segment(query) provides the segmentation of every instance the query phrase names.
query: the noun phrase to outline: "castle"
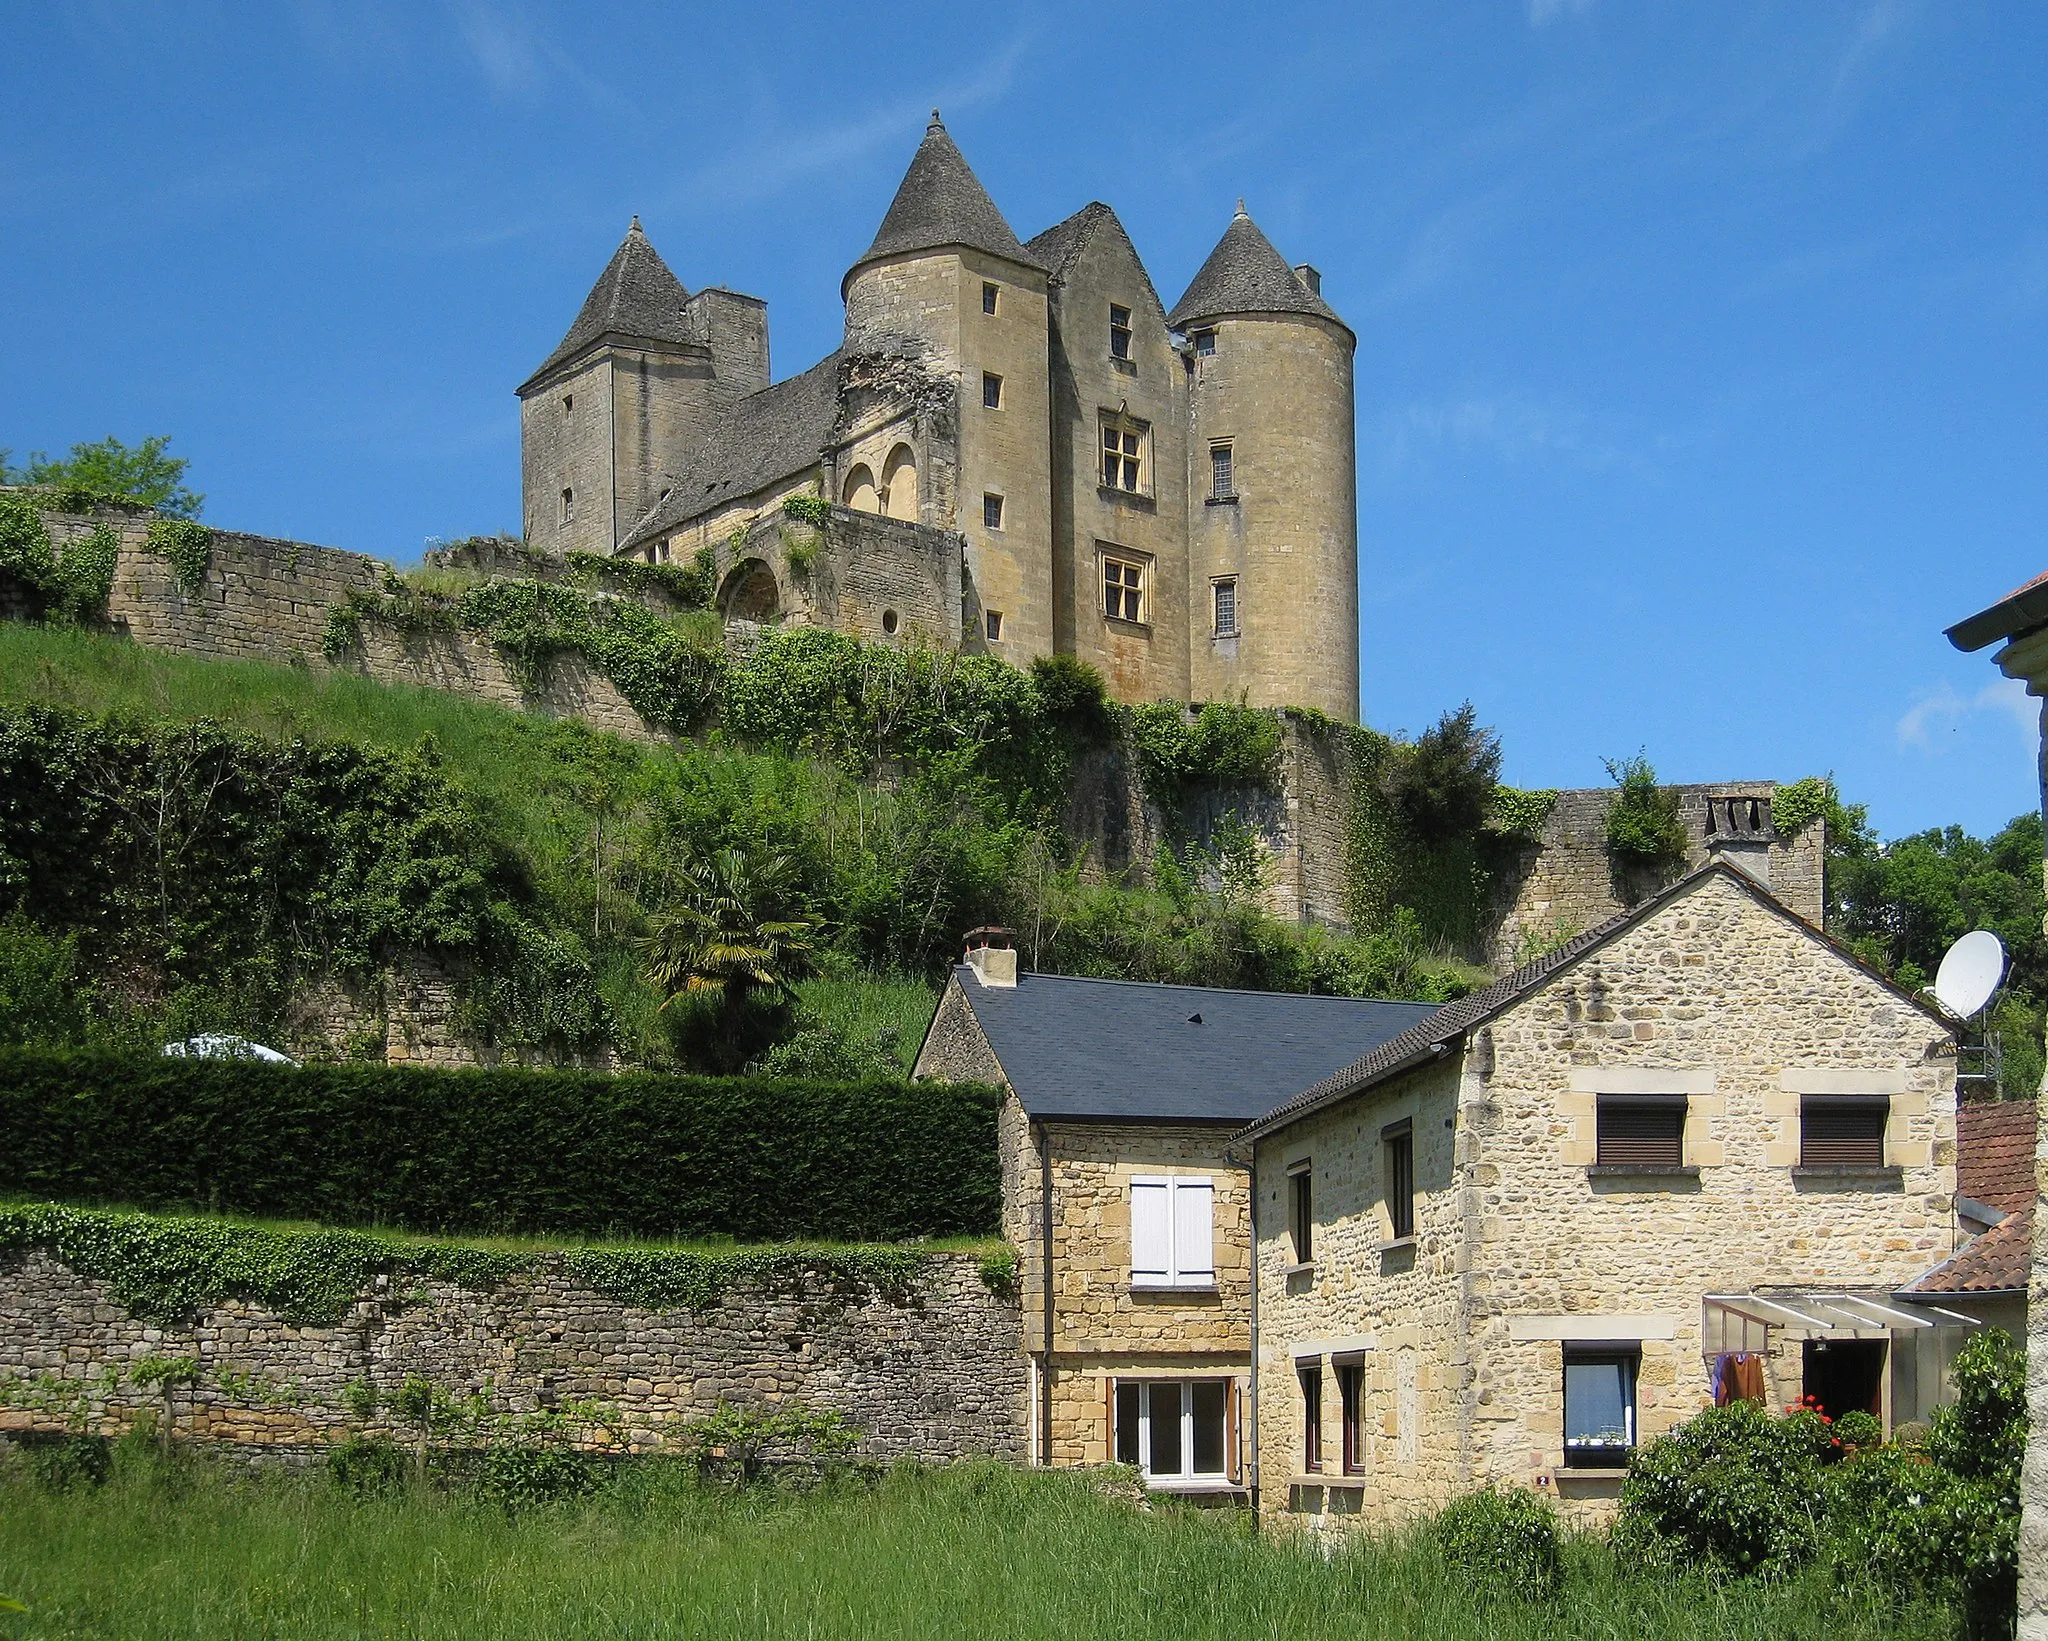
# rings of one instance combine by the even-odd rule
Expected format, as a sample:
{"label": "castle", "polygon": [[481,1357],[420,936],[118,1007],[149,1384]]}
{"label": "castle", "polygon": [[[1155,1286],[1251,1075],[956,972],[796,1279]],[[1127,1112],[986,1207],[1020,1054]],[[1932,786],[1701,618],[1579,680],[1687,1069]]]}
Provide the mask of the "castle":
{"label": "castle", "polygon": [[[709,548],[718,576],[717,608],[729,621],[814,620],[869,638],[921,640],[1026,664],[1043,655],[1069,654],[1097,667],[1118,699],[1243,700],[1357,720],[1359,666],[1352,332],[1321,296],[1315,268],[1289,266],[1241,207],[1186,292],[1168,312],[1114,211],[1097,202],[1021,243],[935,113],[873,242],[843,278],[843,346],[799,375],[771,383],[766,303],[716,286],[689,295],[635,221],[559,346],[520,388],[525,536],[533,547],[683,563]],[[830,503],[836,565],[823,598],[805,555],[776,552],[766,525],[795,496]]]}

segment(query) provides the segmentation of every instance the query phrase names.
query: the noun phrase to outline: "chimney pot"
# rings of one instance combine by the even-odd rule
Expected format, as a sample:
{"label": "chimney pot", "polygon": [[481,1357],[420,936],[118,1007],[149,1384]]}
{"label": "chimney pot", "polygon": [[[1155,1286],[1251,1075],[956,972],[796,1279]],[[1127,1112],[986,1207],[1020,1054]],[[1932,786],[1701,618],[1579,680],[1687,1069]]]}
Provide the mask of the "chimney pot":
{"label": "chimney pot", "polygon": [[1320,297],[1321,293],[1321,278],[1319,270],[1312,265],[1304,264],[1296,267],[1294,271],[1297,278],[1309,294]]}

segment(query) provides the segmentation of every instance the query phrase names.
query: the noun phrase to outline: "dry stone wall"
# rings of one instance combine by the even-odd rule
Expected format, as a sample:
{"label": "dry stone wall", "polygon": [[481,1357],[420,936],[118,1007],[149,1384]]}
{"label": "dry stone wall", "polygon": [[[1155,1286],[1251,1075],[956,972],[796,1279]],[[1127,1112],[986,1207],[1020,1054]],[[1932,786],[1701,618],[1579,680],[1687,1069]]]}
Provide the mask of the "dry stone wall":
{"label": "dry stone wall", "polygon": [[[178,1396],[179,1435],[300,1452],[346,1439],[345,1391],[367,1380],[387,1402],[408,1375],[423,1375],[460,1396],[484,1393],[497,1413],[523,1414],[589,1397],[618,1408],[633,1448],[654,1448],[674,1422],[709,1415],[721,1403],[764,1410],[789,1401],[838,1413],[864,1433],[860,1449],[873,1459],[1023,1456],[1026,1378],[1015,1302],[991,1293],[971,1255],[933,1255],[902,1294],[848,1289],[819,1274],[787,1286],[737,1286],[701,1311],[649,1311],[596,1294],[548,1262],[488,1293],[433,1280],[376,1281],[334,1326],[292,1326],[252,1304],[224,1301],[175,1326],[144,1323],[109,1298],[107,1287],[38,1250],[0,1265],[0,1386],[52,1375],[90,1394],[89,1427],[113,1433],[158,1405],[155,1391],[124,1384],[107,1393],[102,1377],[148,1356],[198,1358],[204,1384]],[[65,1428],[62,1413],[0,1405],[0,1432]],[[219,1388],[225,1369],[237,1393]]]}

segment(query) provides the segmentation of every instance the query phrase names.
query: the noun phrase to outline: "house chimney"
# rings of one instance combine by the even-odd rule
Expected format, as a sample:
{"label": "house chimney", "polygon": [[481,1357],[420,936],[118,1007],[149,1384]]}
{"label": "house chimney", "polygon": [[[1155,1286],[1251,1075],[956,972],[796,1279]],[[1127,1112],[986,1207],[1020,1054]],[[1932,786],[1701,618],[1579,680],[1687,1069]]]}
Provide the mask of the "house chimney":
{"label": "house chimney", "polygon": [[1304,264],[1294,268],[1294,275],[1311,296],[1321,297],[1321,278],[1319,270],[1312,265]]}
{"label": "house chimney", "polygon": [[1013,988],[1017,983],[1018,967],[1011,929],[996,926],[983,926],[970,931],[966,938],[965,962],[983,986]]}

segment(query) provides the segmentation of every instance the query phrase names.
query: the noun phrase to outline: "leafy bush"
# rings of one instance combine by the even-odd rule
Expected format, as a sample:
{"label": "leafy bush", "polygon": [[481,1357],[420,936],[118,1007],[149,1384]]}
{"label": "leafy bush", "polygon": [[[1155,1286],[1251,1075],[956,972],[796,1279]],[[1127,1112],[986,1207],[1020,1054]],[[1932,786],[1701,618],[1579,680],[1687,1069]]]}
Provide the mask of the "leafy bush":
{"label": "leafy bush", "polygon": [[1640,752],[1631,758],[1606,761],[1607,772],[1617,788],[1609,806],[1606,823],[1606,845],[1617,864],[1649,871],[1664,871],[1682,864],[1688,856],[1689,840],[1681,819],[1678,794],[1659,785],[1655,770]]}
{"label": "leafy bush", "polygon": [[1200,783],[1229,787],[1271,788],[1278,782],[1281,729],[1277,714],[1232,703],[1208,702],[1192,713],[1177,702],[1159,701],[1128,708],[1127,721],[1142,783],[1148,796],[1172,817],[1190,786]]}
{"label": "leafy bush", "polygon": [[41,452],[32,453],[25,471],[12,476],[0,461],[0,483],[17,482],[56,489],[61,498],[78,497],[81,504],[67,505],[67,511],[81,511],[109,499],[152,508],[170,518],[197,518],[205,500],[182,483],[189,461],[168,455],[169,435],[146,436],[137,447],[129,447],[112,435],[100,441],[75,443],[66,457],[52,458]]}
{"label": "leafy bush", "polygon": [[1957,1393],[1956,1402],[1936,1410],[1927,1449],[1932,1460],[1963,1479],[1984,1481],[2015,1489],[2029,1429],[2025,1353],[2002,1329],[1987,1327],[1979,1329],[1957,1352],[1950,1369]]}
{"label": "leafy bush", "polygon": [[385,1438],[356,1435],[329,1450],[325,1461],[327,1473],[336,1486],[359,1497],[377,1497],[399,1492],[406,1485],[410,1467],[408,1458],[396,1444]]}
{"label": "leafy bush", "polygon": [[110,1444],[106,1437],[72,1433],[60,1435],[25,1435],[14,1438],[23,1446],[27,1468],[38,1484],[50,1492],[63,1492],[83,1487],[103,1486],[111,1471]]}
{"label": "leafy bush", "polygon": [[1786,1576],[1813,1558],[1820,1543],[1820,1455],[1830,1441],[1817,1417],[1804,1414],[1783,1420],[1748,1402],[1710,1408],[1633,1453],[1612,1540],[1618,1559],[1645,1571],[1670,1572],[1701,1568],[1769,1577]]}
{"label": "leafy bush", "polygon": [[1852,1410],[1843,1414],[1834,1421],[1832,1433],[1835,1440],[1845,1448],[1867,1449],[1882,1446],[1884,1439],[1883,1425],[1877,1417],[1860,1410]]}
{"label": "leafy bush", "polygon": [[524,1442],[490,1446],[482,1454],[476,1470],[476,1486],[483,1497],[512,1511],[585,1497],[598,1489],[603,1476],[591,1458],[565,1446]]}
{"label": "leafy bush", "polygon": [[337,1065],[296,1068],[242,1061],[18,1051],[0,1056],[0,1188],[36,1195],[439,1231],[732,1236],[752,1241],[816,1237],[859,1241],[989,1232],[997,1224],[996,1091],[973,1085],[807,1082]]}
{"label": "leafy bush", "polygon": [[1455,835],[1475,833],[1490,819],[1502,757],[1498,735],[1477,724],[1476,709],[1469,701],[1456,711],[1447,713],[1402,751],[1404,755],[1387,760],[1381,775],[1388,795],[1418,837],[1433,844]]}
{"label": "leafy bush", "polygon": [[1561,1542],[1556,1512],[1548,1502],[1523,1488],[1483,1489],[1456,1500],[1435,1518],[1430,1529],[1448,1566],[1460,1577],[1482,1593],[1550,1601],[1561,1591],[1563,1574]]}

